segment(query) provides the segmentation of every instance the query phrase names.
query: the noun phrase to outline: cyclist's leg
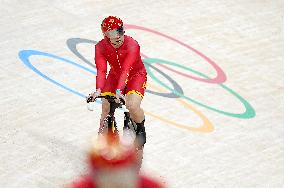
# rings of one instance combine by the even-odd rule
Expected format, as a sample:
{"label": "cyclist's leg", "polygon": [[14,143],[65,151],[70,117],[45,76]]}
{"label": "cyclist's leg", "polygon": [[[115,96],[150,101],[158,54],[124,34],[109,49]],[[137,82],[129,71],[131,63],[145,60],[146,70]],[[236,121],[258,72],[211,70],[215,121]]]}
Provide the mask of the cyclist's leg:
{"label": "cyclist's leg", "polygon": [[130,113],[131,119],[135,121],[137,123],[141,123],[144,119],[144,112],[142,108],[141,107],[141,102],[144,96],[145,91],[146,87],[147,78],[145,74],[139,75],[139,74],[135,76],[131,77],[127,83],[125,92],[126,94],[126,106]]}
{"label": "cyclist's leg", "polygon": [[126,106],[129,111],[131,119],[135,122],[136,126],[136,136],[139,148],[139,149],[143,147],[146,142],[146,133],[144,125],[145,121],[145,117],[143,109],[141,108],[141,104],[144,94],[146,87],[146,83],[147,79],[146,75],[139,75],[130,79],[127,84],[126,91]]}
{"label": "cyclist's leg", "polygon": [[102,132],[104,127],[103,128],[104,124],[104,120],[108,114],[110,109],[110,105],[108,101],[106,99],[102,99],[102,111],[100,121],[99,133],[100,133]]}
{"label": "cyclist's leg", "polygon": [[136,123],[140,123],[141,122],[145,119],[144,114],[144,112],[142,108],[141,107],[142,97],[138,95],[133,93],[128,93],[130,94],[126,94],[126,107],[129,111],[131,119]]}
{"label": "cyclist's leg", "polygon": [[135,122],[136,126],[136,140],[138,148],[141,149],[144,145],[146,142],[146,133],[144,124],[145,122],[145,118],[143,109],[140,107],[142,99],[139,95],[133,94],[127,94],[126,97],[126,106],[129,111],[131,119]]}
{"label": "cyclist's leg", "polygon": [[[104,86],[102,90],[101,95],[105,96],[106,95],[110,95],[115,96],[115,91],[117,83],[117,79],[111,74],[109,74],[107,78]],[[108,101],[106,99],[102,99],[102,111],[100,120],[100,124],[99,133],[103,130],[104,122],[104,121],[110,110],[110,105]]]}

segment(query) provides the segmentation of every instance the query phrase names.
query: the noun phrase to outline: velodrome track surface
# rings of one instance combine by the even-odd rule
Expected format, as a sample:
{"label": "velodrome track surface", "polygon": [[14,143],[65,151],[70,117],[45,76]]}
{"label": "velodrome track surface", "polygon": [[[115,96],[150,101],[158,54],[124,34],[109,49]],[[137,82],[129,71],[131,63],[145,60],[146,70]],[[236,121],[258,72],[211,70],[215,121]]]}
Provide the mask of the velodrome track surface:
{"label": "velodrome track surface", "polygon": [[[86,171],[85,154],[90,145],[90,140],[97,133],[100,111],[100,103],[92,113],[86,109],[84,96],[95,89],[94,44],[102,39],[100,24],[103,18],[109,15],[115,15],[121,17],[125,24],[126,34],[137,40],[141,47],[142,56],[148,71],[148,89],[143,102],[143,107],[146,113],[146,123],[148,138],[144,154],[143,171],[166,182],[167,186],[172,188],[205,187],[281,187],[284,183],[284,115],[284,67],[283,63],[284,36],[283,32],[284,14],[284,2],[280,0],[270,1],[246,0],[228,1],[223,0],[209,1],[111,1],[89,1],[85,0],[77,1],[42,0],[32,1],[2,0],[0,6],[1,25],[0,36],[1,59],[0,70],[0,115],[1,119],[0,134],[0,187],[15,188],[21,187],[34,188],[61,187]],[[122,111],[117,111],[117,119],[121,125]]]}

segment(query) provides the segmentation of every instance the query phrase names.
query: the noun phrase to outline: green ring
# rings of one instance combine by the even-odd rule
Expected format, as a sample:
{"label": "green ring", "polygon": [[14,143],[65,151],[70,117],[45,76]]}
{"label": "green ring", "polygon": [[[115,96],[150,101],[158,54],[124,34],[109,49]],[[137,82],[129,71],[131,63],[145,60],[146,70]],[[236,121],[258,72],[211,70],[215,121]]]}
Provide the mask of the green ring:
{"label": "green ring", "polygon": [[[171,91],[178,96],[183,98],[198,105],[206,108],[213,111],[229,116],[233,117],[246,119],[251,118],[253,118],[256,114],[255,115],[255,110],[253,108],[247,101],[234,91],[223,84],[217,84],[219,85],[226,90],[239,99],[244,106],[245,106],[246,110],[244,113],[238,114],[223,111],[209,106],[199,102],[180,93],[174,90],[167,85],[161,81],[152,73],[151,69],[147,66],[146,67],[147,71],[151,78],[159,84],[165,88]],[[147,58],[143,59],[143,62],[146,62],[150,64],[160,63],[161,64],[166,64],[174,66],[185,69],[205,78],[209,78],[209,77],[197,71],[179,64],[156,58]]]}

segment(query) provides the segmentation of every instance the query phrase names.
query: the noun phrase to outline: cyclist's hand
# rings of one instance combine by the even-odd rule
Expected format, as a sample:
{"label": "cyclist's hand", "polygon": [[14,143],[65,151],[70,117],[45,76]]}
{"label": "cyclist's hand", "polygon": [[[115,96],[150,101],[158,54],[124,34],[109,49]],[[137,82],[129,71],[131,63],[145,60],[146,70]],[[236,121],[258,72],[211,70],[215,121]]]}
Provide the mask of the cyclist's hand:
{"label": "cyclist's hand", "polygon": [[94,102],[99,95],[101,94],[101,90],[99,89],[97,89],[96,92],[89,94],[87,98],[86,99],[87,103],[92,102]]}
{"label": "cyclist's hand", "polygon": [[122,94],[120,90],[116,90],[116,97],[119,102],[121,97],[125,102],[125,96]]}

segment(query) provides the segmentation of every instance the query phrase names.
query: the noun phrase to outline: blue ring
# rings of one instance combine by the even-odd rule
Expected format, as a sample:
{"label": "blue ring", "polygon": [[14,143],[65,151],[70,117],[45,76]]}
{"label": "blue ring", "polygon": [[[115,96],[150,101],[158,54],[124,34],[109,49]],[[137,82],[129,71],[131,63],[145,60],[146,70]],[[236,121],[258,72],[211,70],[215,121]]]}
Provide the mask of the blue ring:
{"label": "blue ring", "polygon": [[[19,57],[26,66],[42,77],[56,85],[78,96],[85,98],[86,96],[83,94],[77,91],[58,82],[44,74],[40,71],[33,65],[31,63],[29,59],[31,55],[32,56],[35,55],[40,56],[44,56],[56,59],[67,63],[73,65],[77,67],[93,74],[96,75],[97,72],[88,68],[78,64],[72,61],[58,56],[43,52],[34,50],[23,50],[18,53]],[[96,102],[100,103],[102,102],[98,101]]]}

